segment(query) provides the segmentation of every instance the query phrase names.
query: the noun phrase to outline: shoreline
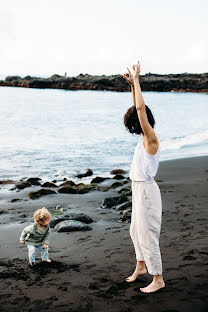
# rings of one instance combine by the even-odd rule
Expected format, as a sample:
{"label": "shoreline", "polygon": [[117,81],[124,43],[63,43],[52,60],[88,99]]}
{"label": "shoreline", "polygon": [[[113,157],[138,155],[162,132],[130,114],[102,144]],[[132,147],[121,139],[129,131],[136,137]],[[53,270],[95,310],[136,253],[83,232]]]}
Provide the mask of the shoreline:
{"label": "shoreline", "polygon": [[[6,224],[2,224],[2,218],[7,217],[0,213],[0,261],[1,293],[0,300],[2,312],[19,310],[23,311],[38,311],[77,312],[103,312],[107,311],[124,312],[151,311],[154,307],[154,311],[204,311],[208,308],[207,259],[208,252],[207,245],[207,211],[208,197],[207,193],[208,175],[208,156],[199,156],[160,162],[158,172],[155,178],[161,191],[163,210],[160,244],[163,266],[163,275],[166,285],[162,291],[147,295],[140,292],[138,288],[148,285],[151,281],[151,276],[147,274],[142,276],[134,283],[125,283],[125,278],[131,274],[135,267],[135,256],[132,242],[129,233],[129,222],[119,222],[119,211],[111,208],[100,208],[103,199],[120,195],[118,191],[129,184],[105,191],[94,190],[84,194],[54,194],[41,197],[35,200],[27,198],[29,191],[26,187],[17,193],[9,192],[1,201],[1,209],[9,213],[10,218]],[[53,210],[56,205],[60,205],[65,213],[83,213],[91,217],[95,221],[89,224],[93,230],[61,233],[57,233],[53,227],[51,236],[49,254],[54,263],[46,268],[41,262],[38,254],[36,267],[30,268],[27,262],[27,252],[25,246],[19,246],[19,236],[22,229],[30,222],[34,211],[43,206]],[[10,202],[13,197],[20,197],[23,201]],[[107,180],[99,184],[106,184]],[[131,201],[131,195],[127,196]]]}

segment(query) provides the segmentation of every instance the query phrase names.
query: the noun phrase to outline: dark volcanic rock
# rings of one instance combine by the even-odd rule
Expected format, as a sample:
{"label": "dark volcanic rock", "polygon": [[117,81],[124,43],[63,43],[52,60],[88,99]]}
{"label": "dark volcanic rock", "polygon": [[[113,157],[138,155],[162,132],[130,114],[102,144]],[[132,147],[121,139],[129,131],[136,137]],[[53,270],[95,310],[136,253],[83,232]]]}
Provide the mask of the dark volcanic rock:
{"label": "dark volcanic rock", "polygon": [[65,187],[61,187],[58,191],[60,193],[77,194],[78,193],[77,189],[73,188],[75,187],[67,186],[63,186]]}
{"label": "dark volcanic rock", "polygon": [[51,182],[44,182],[46,183],[42,184],[42,187],[57,187],[57,185]]}
{"label": "dark volcanic rock", "polygon": [[120,174],[124,174],[127,172],[125,170],[121,169],[115,169],[111,171],[110,174],[116,174],[114,175]]}
{"label": "dark volcanic rock", "polygon": [[41,189],[35,192],[30,192],[28,195],[29,198],[34,199],[40,198],[42,196],[54,194],[58,194],[56,192],[51,190],[45,189]]}
{"label": "dark volcanic rock", "polygon": [[18,201],[22,201],[22,199],[19,199],[15,198],[11,200],[11,203],[18,202]]}
{"label": "dark volcanic rock", "polygon": [[41,185],[39,181],[41,181],[41,179],[39,178],[30,178],[26,180],[28,181],[27,182],[31,183],[31,185],[40,186]]}
{"label": "dark volcanic rock", "polygon": [[128,208],[122,212],[122,215],[119,219],[120,222],[130,222],[131,220],[132,209],[130,208]]}
{"label": "dark volcanic rock", "polygon": [[75,186],[76,185],[73,181],[69,180],[70,181],[66,181],[61,184],[60,187],[65,186]]}
{"label": "dark volcanic rock", "polygon": [[79,194],[83,194],[87,193],[92,190],[98,189],[98,187],[96,183],[90,184],[89,184],[80,183],[76,185],[76,188]]}
{"label": "dark volcanic rock", "polygon": [[87,169],[86,173],[79,173],[75,175],[75,177],[80,178],[89,176],[93,175],[93,171],[91,169]]}
{"label": "dark volcanic rock", "polygon": [[131,188],[127,187],[123,188],[122,189],[118,191],[118,193],[126,196],[131,196],[132,194]]}
{"label": "dark volcanic rock", "polygon": [[128,197],[121,195],[123,196],[119,196],[110,198],[105,198],[101,204],[101,208],[112,208],[112,207],[125,202],[129,201]]}
{"label": "dark volcanic rock", "polygon": [[123,183],[119,182],[114,182],[111,186],[111,188],[117,188],[123,185]]}
{"label": "dark volcanic rock", "polygon": [[119,174],[116,174],[112,179],[120,180],[125,179],[125,177]]}
{"label": "dark volcanic rock", "polygon": [[[121,75],[101,76],[94,76],[86,74],[86,75],[81,74],[76,77],[65,77],[57,75],[53,75],[48,78],[44,78],[27,76],[23,78],[19,76],[9,76],[4,80],[0,80],[0,86],[12,86],[16,87],[39,88],[48,88],[72,90],[104,90],[125,92],[130,90],[130,85]],[[145,75],[140,75],[140,80],[142,91],[164,91],[187,92],[203,92],[208,93],[208,73],[198,74],[187,73],[163,75],[149,73]]]}
{"label": "dark volcanic rock", "polygon": [[15,188],[17,188],[19,190],[29,187],[31,187],[31,183],[30,182],[22,181],[24,182],[20,182],[15,184]]}
{"label": "dark volcanic rock", "polygon": [[104,181],[111,178],[105,177],[107,178],[102,177],[98,177],[94,178],[91,182],[92,183],[99,183]]}

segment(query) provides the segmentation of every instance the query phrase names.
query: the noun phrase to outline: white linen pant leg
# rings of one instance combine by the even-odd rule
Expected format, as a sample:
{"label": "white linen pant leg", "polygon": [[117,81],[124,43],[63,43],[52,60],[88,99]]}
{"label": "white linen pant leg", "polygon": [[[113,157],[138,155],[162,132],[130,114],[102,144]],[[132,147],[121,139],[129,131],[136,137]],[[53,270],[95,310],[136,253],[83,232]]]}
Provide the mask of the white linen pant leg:
{"label": "white linen pant leg", "polygon": [[159,244],[160,231],[161,227],[162,209],[162,203],[160,191],[159,187],[154,180],[150,181],[140,182],[132,181],[132,215],[130,229],[130,233],[134,246],[137,260],[144,260],[148,270],[149,274],[154,275],[162,274],[162,263]]}
{"label": "white linen pant leg", "polygon": [[139,244],[139,236],[138,234],[136,220],[137,220],[136,213],[136,208],[137,204],[134,194],[133,196],[134,189],[133,191],[134,186],[132,181],[132,212],[131,216],[130,233],[131,238],[133,242],[135,251],[136,257],[137,260],[144,261],[144,259],[142,251]]}

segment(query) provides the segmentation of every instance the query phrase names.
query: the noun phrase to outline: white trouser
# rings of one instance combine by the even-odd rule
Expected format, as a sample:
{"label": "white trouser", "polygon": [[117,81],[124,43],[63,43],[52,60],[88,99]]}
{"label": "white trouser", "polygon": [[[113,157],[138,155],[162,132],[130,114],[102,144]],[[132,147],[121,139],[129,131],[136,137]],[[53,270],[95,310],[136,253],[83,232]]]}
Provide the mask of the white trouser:
{"label": "white trouser", "polygon": [[130,235],[134,245],[136,257],[136,259],[141,261],[145,261],[146,266],[149,274],[154,275],[162,274],[162,263],[159,244],[159,239],[161,226],[162,210],[162,203],[160,191],[158,184],[153,180],[151,181],[146,181],[142,182],[136,181],[132,181],[132,212],[130,230]]}

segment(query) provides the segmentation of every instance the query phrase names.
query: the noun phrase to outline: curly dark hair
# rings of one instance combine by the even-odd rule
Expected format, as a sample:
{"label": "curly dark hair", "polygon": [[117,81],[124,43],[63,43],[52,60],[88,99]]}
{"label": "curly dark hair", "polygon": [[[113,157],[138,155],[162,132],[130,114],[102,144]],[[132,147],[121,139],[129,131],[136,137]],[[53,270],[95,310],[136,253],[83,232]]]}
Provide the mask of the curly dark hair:
{"label": "curly dark hair", "polygon": [[[136,106],[131,106],[133,107],[130,107],[124,116],[124,124],[128,131],[133,134],[136,134],[141,135],[139,134],[144,134],[139,120],[136,108]],[[147,117],[150,125],[151,125],[152,128],[154,128],[155,122],[155,120],[151,111],[147,105],[145,105]]]}

